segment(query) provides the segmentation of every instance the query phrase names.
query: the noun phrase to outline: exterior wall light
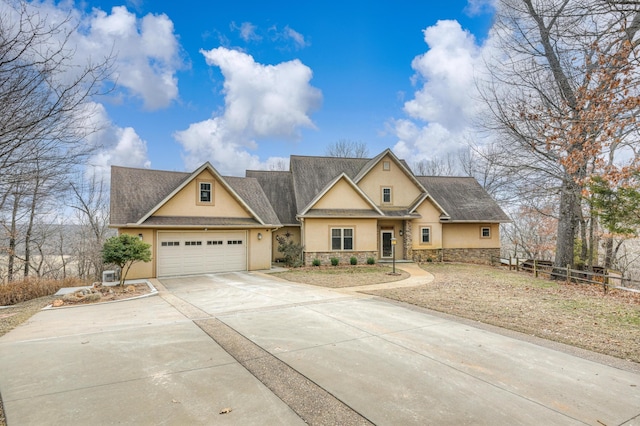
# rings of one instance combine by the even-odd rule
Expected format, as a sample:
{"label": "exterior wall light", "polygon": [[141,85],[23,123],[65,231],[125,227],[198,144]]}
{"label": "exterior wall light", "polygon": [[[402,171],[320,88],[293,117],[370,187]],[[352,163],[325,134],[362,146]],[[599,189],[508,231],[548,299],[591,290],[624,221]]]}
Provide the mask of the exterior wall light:
{"label": "exterior wall light", "polygon": [[143,238],[143,234],[139,233],[141,234],[138,234],[139,241],[140,239],[142,242]]}
{"label": "exterior wall light", "polygon": [[263,236],[262,233],[258,233],[257,236],[258,240],[262,240]]}

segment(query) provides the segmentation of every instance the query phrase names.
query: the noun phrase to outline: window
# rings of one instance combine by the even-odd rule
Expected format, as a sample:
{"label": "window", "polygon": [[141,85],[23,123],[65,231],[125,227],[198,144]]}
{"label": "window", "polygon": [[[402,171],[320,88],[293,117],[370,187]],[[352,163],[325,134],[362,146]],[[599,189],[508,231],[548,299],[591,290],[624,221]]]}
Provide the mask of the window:
{"label": "window", "polygon": [[383,161],[383,170],[385,171],[389,171],[390,169],[390,161]]}
{"label": "window", "polygon": [[199,182],[199,202],[202,203],[211,203],[212,199],[212,184],[209,182]]}
{"label": "window", "polygon": [[227,243],[229,245],[242,245],[243,243],[243,241],[241,240],[228,240]]}
{"label": "window", "polygon": [[391,204],[392,202],[392,189],[389,187],[383,187],[382,190],[382,203],[385,204]]}
{"label": "window", "polygon": [[221,240],[209,240],[211,241],[207,241],[207,245],[222,245],[223,243],[223,241]]}
{"label": "window", "polygon": [[161,246],[165,247],[170,246],[179,246],[180,244],[180,242],[178,241],[165,241],[161,243]]}
{"label": "window", "polygon": [[331,250],[353,250],[354,244],[353,228],[331,228]]}
{"label": "window", "polygon": [[491,238],[491,228],[489,227],[481,227],[481,238]]}
{"label": "window", "polygon": [[422,244],[430,244],[431,242],[430,238],[431,236],[431,228],[429,227],[424,227],[420,228],[420,240]]}
{"label": "window", "polygon": [[186,241],[185,244],[185,246],[200,246],[202,245],[202,241]]}

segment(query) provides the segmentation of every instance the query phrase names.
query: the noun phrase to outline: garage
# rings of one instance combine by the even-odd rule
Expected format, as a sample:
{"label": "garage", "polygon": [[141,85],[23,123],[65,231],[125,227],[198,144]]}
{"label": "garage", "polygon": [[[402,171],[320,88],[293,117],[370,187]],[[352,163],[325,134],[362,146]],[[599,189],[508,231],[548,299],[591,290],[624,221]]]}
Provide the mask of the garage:
{"label": "garage", "polygon": [[174,276],[239,271],[247,270],[247,235],[245,231],[173,232],[158,232],[157,267],[157,276]]}

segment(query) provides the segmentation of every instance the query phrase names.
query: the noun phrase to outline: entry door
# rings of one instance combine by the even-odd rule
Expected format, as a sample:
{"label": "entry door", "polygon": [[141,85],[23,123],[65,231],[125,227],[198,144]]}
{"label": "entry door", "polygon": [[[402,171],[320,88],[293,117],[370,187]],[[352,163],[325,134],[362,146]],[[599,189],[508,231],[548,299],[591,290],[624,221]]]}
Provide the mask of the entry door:
{"label": "entry door", "polygon": [[393,247],[392,245],[393,231],[381,231],[381,258],[391,258],[393,255]]}

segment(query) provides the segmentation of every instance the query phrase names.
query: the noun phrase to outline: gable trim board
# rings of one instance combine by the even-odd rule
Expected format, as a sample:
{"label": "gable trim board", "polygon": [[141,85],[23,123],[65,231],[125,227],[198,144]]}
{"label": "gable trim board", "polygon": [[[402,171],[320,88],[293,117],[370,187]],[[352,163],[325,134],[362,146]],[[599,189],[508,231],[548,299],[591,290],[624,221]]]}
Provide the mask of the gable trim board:
{"label": "gable trim board", "polygon": [[[191,173],[112,167],[111,225],[121,233],[141,234],[152,246],[153,260],[150,265],[133,265],[130,278],[196,273],[211,273],[229,270],[268,269],[278,257],[276,237],[281,234],[303,245],[306,264],[317,258],[327,262],[334,255],[346,262],[353,255],[362,263],[369,257],[380,258],[382,229],[391,230],[397,241],[398,258],[418,260],[458,250],[466,256],[477,252],[479,258],[500,250],[498,224],[511,221],[474,178],[460,177],[451,178],[415,176],[405,162],[387,149],[371,159],[291,156],[289,171],[246,171],[246,177],[223,177],[208,161]],[[354,246],[348,250],[331,250],[331,228],[352,228]],[[211,204],[203,207],[192,184],[203,179],[213,181]],[[393,187],[393,204],[383,204],[379,185]],[[429,227],[432,241],[427,248],[419,242],[420,227]],[[479,239],[480,226],[491,226],[490,238]],[[221,236],[225,243],[207,245],[208,237]],[[168,237],[177,237],[175,246],[161,245]]]}

